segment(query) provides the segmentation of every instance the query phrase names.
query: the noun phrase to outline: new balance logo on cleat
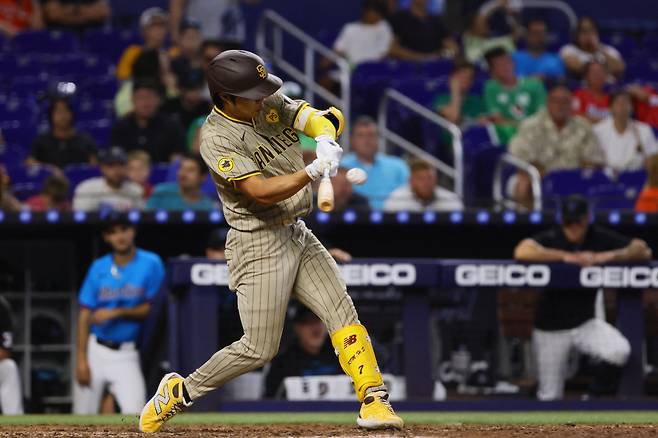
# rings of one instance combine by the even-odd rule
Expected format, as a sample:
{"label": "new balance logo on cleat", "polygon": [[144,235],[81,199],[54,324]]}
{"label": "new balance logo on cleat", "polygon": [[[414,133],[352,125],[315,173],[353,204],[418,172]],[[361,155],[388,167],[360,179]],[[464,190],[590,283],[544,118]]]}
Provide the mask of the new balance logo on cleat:
{"label": "new balance logo on cleat", "polygon": [[357,337],[356,333],[348,337],[344,338],[343,347],[344,348],[355,343],[356,343]]}

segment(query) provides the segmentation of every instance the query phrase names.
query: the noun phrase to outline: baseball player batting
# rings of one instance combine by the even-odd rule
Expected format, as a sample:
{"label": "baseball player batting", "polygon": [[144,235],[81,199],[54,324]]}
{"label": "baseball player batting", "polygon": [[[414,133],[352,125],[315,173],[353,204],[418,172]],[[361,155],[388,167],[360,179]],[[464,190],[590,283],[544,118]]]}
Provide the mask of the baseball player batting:
{"label": "baseball player batting", "polygon": [[[193,373],[184,378],[175,372],[162,378],[156,393],[145,405],[140,416],[139,429],[144,432],[156,432],[168,420],[200,397],[238,376],[261,367],[272,359],[278,350],[289,299],[293,295],[322,319],[329,331],[341,367],[352,380],[361,406],[357,422],[363,428],[403,427],[403,420],[392,410],[366,327],[360,324],[354,306],[335,262],[324,247],[299,218],[308,214],[312,207],[311,181],[321,178],[326,170],[335,177],[342,150],[335,140],[342,131],[344,120],[341,112],[334,107],[321,112],[302,100],[292,100],[277,91],[282,85],[281,79],[269,73],[260,57],[248,51],[230,50],[216,56],[207,68],[208,85],[215,106],[201,129],[201,153],[214,179],[230,229],[226,244],[226,257],[230,275],[229,288],[237,293],[239,312],[244,331],[241,339],[216,353]],[[317,140],[316,159],[305,168],[296,129]]]}

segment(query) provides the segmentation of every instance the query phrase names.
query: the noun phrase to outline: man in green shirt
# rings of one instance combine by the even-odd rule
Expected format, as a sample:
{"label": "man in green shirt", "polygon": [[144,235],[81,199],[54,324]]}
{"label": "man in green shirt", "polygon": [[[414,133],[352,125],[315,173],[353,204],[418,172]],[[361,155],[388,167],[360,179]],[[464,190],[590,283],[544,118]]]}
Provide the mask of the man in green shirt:
{"label": "man in green shirt", "polygon": [[443,117],[453,123],[463,126],[471,124],[477,121],[480,117],[486,113],[486,109],[483,98],[479,95],[471,92],[473,85],[475,73],[475,66],[469,62],[463,61],[455,61],[449,80],[449,93],[438,94],[433,100],[432,107]]}
{"label": "man in green shirt", "polygon": [[546,93],[542,82],[535,78],[530,77],[520,78],[515,75],[513,60],[507,51],[502,48],[495,48],[488,51],[485,55],[491,76],[485,85],[485,104],[491,120],[496,126],[496,131],[502,144],[507,144],[515,134],[519,123],[523,120],[532,115],[545,104]]}

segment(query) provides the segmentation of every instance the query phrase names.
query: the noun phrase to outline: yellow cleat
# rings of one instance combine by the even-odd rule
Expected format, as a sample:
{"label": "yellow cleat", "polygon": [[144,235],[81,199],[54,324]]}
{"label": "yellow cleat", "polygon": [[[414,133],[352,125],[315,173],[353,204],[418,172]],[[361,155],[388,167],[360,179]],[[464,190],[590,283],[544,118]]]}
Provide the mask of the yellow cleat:
{"label": "yellow cleat", "polygon": [[372,429],[395,428],[400,429],[404,427],[404,422],[394,411],[388,399],[390,395],[385,391],[376,391],[366,395],[362,404],[357,422],[358,426],[368,429]]}
{"label": "yellow cleat", "polygon": [[185,407],[193,403],[186,403],[183,396],[183,377],[176,373],[169,373],[164,376],[159,385],[156,393],[145,405],[141,413],[139,421],[139,429],[141,432],[152,433],[158,431],[164,423],[181,411]]}

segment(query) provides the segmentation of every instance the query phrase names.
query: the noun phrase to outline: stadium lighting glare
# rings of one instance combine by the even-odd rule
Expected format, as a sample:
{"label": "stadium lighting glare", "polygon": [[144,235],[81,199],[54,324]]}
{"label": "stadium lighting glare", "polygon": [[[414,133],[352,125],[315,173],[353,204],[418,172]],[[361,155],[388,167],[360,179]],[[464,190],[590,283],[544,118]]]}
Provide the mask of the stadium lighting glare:
{"label": "stadium lighting glare", "polygon": [[611,224],[617,224],[619,223],[621,218],[619,212],[615,211],[611,212],[610,212],[608,216],[608,222]]}
{"label": "stadium lighting glare", "polygon": [[512,211],[506,211],[505,213],[504,211],[502,218],[504,223],[509,224],[513,224],[516,220],[516,213]]}
{"label": "stadium lighting glare", "polygon": [[423,221],[428,224],[434,223],[436,220],[436,213],[433,211],[428,211],[423,214]]}
{"label": "stadium lighting glare", "polygon": [[399,211],[396,216],[398,223],[407,223],[409,220],[409,213],[405,211]]}
{"label": "stadium lighting glare", "polygon": [[133,223],[135,223],[139,222],[141,215],[141,213],[137,210],[132,210],[128,212],[127,216],[129,221]]}
{"label": "stadium lighting glare", "polygon": [[195,212],[192,210],[187,210],[182,213],[182,221],[186,223],[190,223],[194,221],[195,219]]}
{"label": "stadium lighting glare", "polygon": [[330,216],[328,213],[319,211],[321,212],[319,212],[317,213],[316,218],[319,223],[324,223],[322,224],[329,222]]}
{"label": "stadium lighting glare", "polygon": [[635,216],[634,221],[635,219],[635,223],[640,224],[642,225],[646,223],[647,217],[645,213],[637,213]]}
{"label": "stadium lighting glare", "polygon": [[155,215],[155,220],[160,223],[163,223],[167,221],[168,219],[168,212],[164,210],[158,210]]}
{"label": "stadium lighting glare", "polygon": [[370,214],[370,221],[373,223],[381,223],[383,219],[383,215],[382,212],[378,211],[372,211]]}
{"label": "stadium lighting glare", "polygon": [[73,217],[74,221],[78,223],[84,222],[86,219],[86,212],[84,211],[79,210],[74,212]]}
{"label": "stadium lighting glare", "polygon": [[542,222],[542,216],[541,212],[537,211],[534,211],[529,214],[529,221],[533,224],[538,224]]}
{"label": "stadium lighting glare", "polygon": [[479,211],[481,212],[478,212],[476,217],[476,221],[481,224],[485,224],[489,222],[490,216],[488,212],[484,211]]}
{"label": "stadium lighting glare", "polygon": [[0,222],[3,222],[4,220],[4,212],[0,210]]}
{"label": "stadium lighting glare", "polygon": [[357,215],[355,211],[351,210],[346,210],[343,215],[343,220],[347,223],[353,223],[357,219]]}
{"label": "stadium lighting glare", "polygon": [[24,210],[20,212],[19,216],[19,220],[23,223],[27,223],[31,221],[32,215],[30,211],[28,210]]}
{"label": "stadium lighting glare", "polygon": [[458,211],[455,211],[451,213],[449,218],[451,223],[456,224],[461,223],[463,219],[463,215],[462,212]]}
{"label": "stadium lighting glare", "polygon": [[49,210],[46,214],[46,218],[48,222],[53,223],[57,222],[59,219],[59,212],[56,210]]}
{"label": "stadium lighting glare", "polygon": [[223,214],[218,210],[214,210],[210,212],[208,217],[211,223],[217,223],[221,221],[223,217]]}

